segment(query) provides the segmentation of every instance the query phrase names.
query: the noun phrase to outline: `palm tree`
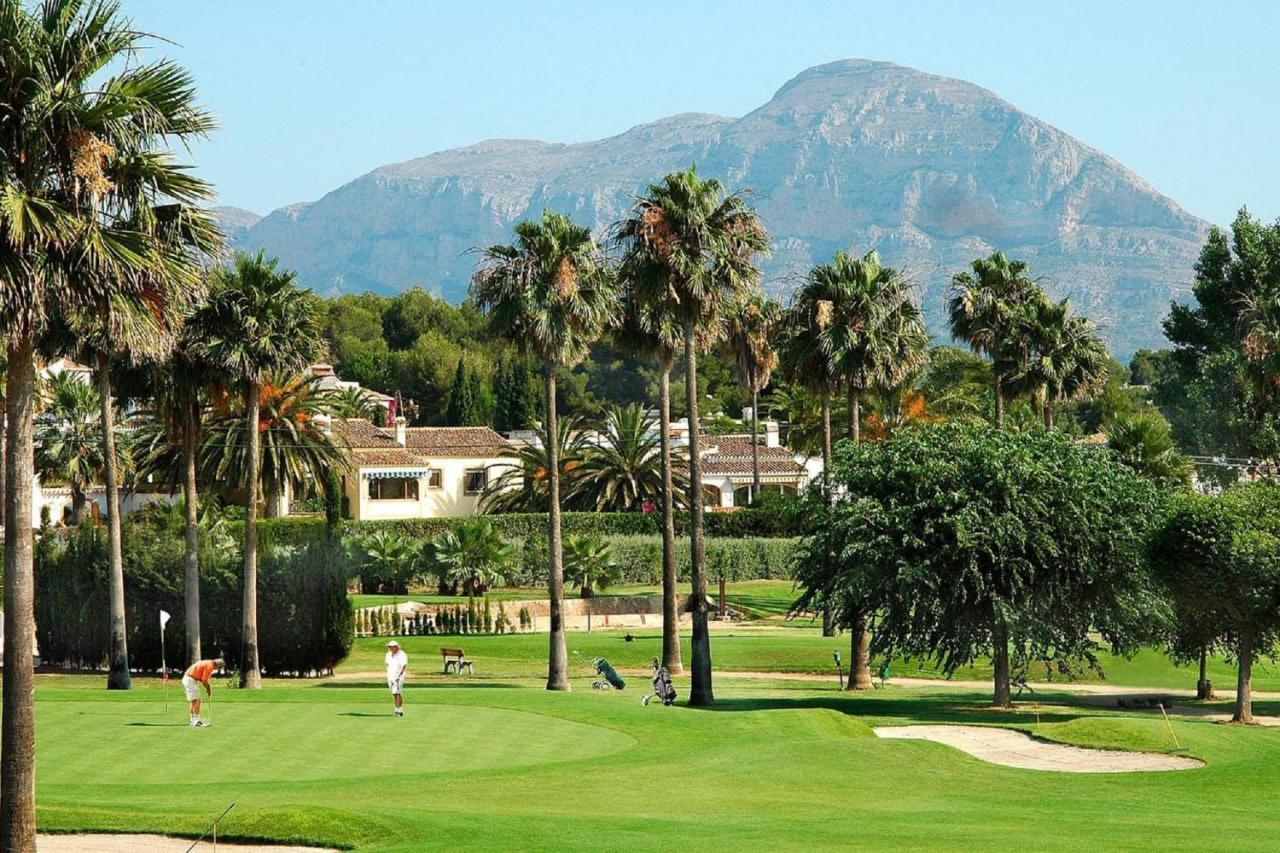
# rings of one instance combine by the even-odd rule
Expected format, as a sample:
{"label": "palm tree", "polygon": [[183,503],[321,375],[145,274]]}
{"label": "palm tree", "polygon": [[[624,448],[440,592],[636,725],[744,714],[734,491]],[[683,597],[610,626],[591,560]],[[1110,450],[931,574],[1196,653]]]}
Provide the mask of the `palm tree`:
{"label": "palm tree", "polygon": [[556,400],[556,370],[579,363],[587,354],[590,344],[599,338],[615,308],[614,280],[588,228],[578,226],[562,215],[545,211],[540,219],[521,222],[515,228],[516,244],[485,249],[471,286],[476,303],[488,316],[490,329],[540,360],[544,367],[546,416],[544,430],[547,441],[550,619],[551,623],[547,690],[568,690],[567,655],[562,613],[564,593],[560,511],[560,470]]}
{"label": "palm tree", "polygon": [[277,261],[260,252],[256,255],[236,253],[231,267],[215,271],[211,299],[197,313],[194,321],[206,331],[201,351],[206,358],[228,371],[243,388],[247,460],[240,483],[245,489],[243,627],[240,687],[255,689],[261,686],[257,633],[257,523],[261,464],[260,435],[260,393],[263,383],[276,374],[301,372],[315,356],[319,334],[314,304],[308,293],[295,287],[293,272],[278,269]]}
{"label": "palm tree", "polygon": [[663,665],[673,674],[683,674],[679,634],[679,606],[674,524],[675,490],[671,436],[671,408],[670,377],[676,359],[682,351],[682,328],[667,304],[647,304],[637,297],[634,283],[626,279],[632,268],[624,264],[619,270],[620,282],[623,287],[623,304],[614,321],[611,331],[612,342],[622,352],[655,361],[659,372],[659,444],[661,487],[661,525],[663,564]]}
{"label": "palm tree", "polygon": [[1030,342],[1030,356],[1020,373],[1011,380],[1013,387],[1028,392],[1046,427],[1052,430],[1054,407],[1057,403],[1078,399],[1097,392],[1106,384],[1110,355],[1091,321],[1084,317],[1073,314],[1067,300],[1056,302],[1044,299],[1031,302],[1023,316],[1027,326],[1025,335]]}
{"label": "palm tree", "polygon": [[[261,384],[259,391],[259,417],[256,428],[260,443],[258,480],[261,484],[267,517],[278,517],[281,498],[290,490],[296,493],[323,482],[327,473],[335,469],[341,474],[347,467],[347,458],[340,437],[323,426],[325,419],[336,415],[331,396],[320,390],[317,379],[300,376],[284,377],[276,376]],[[206,439],[201,448],[201,465],[209,482],[247,483],[249,459],[243,399],[228,396],[215,408]]]}
{"label": "palm tree", "polygon": [[1027,361],[1029,345],[1025,338],[1022,316],[1027,306],[1045,297],[1029,275],[1027,263],[1010,259],[999,251],[987,258],[973,260],[970,271],[953,275],[948,306],[950,331],[955,339],[965,341],[974,352],[985,355],[992,360],[996,426],[1003,427],[1005,396],[1009,383]]}
{"label": "palm tree", "polygon": [[446,531],[438,540],[428,543],[423,551],[424,561],[436,571],[442,590],[447,589],[452,596],[460,591],[467,596],[482,595],[491,587],[503,585],[510,580],[518,556],[516,547],[504,540],[495,527],[487,519],[480,518],[469,520]]}
{"label": "palm tree", "polygon": [[[593,441],[585,445],[581,464],[574,473],[574,505],[588,511],[607,512],[635,512],[662,499],[664,486],[661,462],[660,434],[639,403],[608,407],[603,429]],[[673,501],[683,507],[687,502],[687,480],[682,476],[673,477]]]}
{"label": "palm tree", "polygon": [[0,214],[0,321],[8,340],[6,563],[4,612],[6,663],[0,755],[0,849],[34,850],[34,717],[31,660],[33,625],[32,535],[30,526],[35,382],[35,343],[47,319],[70,305],[98,305],[107,299],[140,297],[151,289],[150,275],[158,266],[150,235],[116,219],[102,204],[120,170],[146,167],[153,172],[143,198],[176,197],[185,174],[169,155],[155,152],[206,133],[214,123],[195,103],[191,78],[179,67],[167,61],[141,62],[149,39],[121,15],[116,3],[48,0],[37,9],[9,0],[0,5],[0,101],[6,108],[0,132],[0,184],[6,201]]}
{"label": "palm tree", "polygon": [[758,446],[759,440],[759,393],[769,384],[772,374],[778,363],[778,356],[772,343],[782,319],[782,308],[778,303],[759,294],[752,294],[727,312],[724,345],[725,353],[735,361],[738,382],[752,395],[752,500],[759,499],[761,483]]}
{"label": "palm tree", "polygon": [[421,568],[422,558],[417,545],[393,530],[378,530],[369,534],[353,538],[350,549],[352,558],[360,573],[361,589],[363,593],[382,593],[407,594],[408,583]]}
{"label": "palm tree", "polygon": [[377,424],[385,419],[385,408],[378,403],[368,390],[358,387],[349,387],[327,392],[329,407],[335,416],[345,420],[365,419]]}
{"label": "palm tree", "polygon": [[566,537],[564,554],[566,581],[579,587],[580,596],[584,601],[587,611],[587,631],[591,632],[592,624],[591,600],[595,594],[621,579],[621,569],[616,560],[612,546],[606,541],[586,535],[571,535]]}
{"label": "palm tree", "polygon": [[43,410],[36,425],[35,435],[39,446],[36,455],[36,468],[44,481],[54,480],[65,483],[70,491],[72,500],[70,520],[71,527],[80,525],[87,502],[87,488],[101,477],[105,462],[100,424],[101,408],[95,387],[68,370],[50,376],[45,384]]}
{"label": "palm tree", "polygon": [[759,274],[752,261],[769,250],[768,236],[760,221],[741,194],[727,194],[715,179],[703,180],[692,166],[688,171],[667,175],[661,183],[648,185],[624,220],[614,227],[617,240],[624,250],[623,276],[641,302],[671,311],[682,327],[685,359],[687,414],[689,420],[690,540],[693,619],[690,704],[696,706],[714,703],[704,564],[703,506],[698,405],[697,350],[708,343],[706,330],[717,330],[726,308],[759,286]]}
{"label": "palm tree", "polygon": [[[546,432],[539,427],[535,431],[538,441],[521,445],[514,453],[511,461],[494,465],[494,476],[490,476],[481,499],[481,510],[491,514],[514,513],[549,513],[549,441]],[[556,442],[562,507],[576,505],[578,491],[577,478],[587,447],[587,436],[578,418],[558,419]]]}
{"label": "palm tree", "polygon": [[1139,474],[1168,486],[1185,489],[1190,487],[1192,467],[1190,460],[1178,452],[1173,442],[1169,423],[1155,410],[1124,414],[1117,414],[1105,427],[1108,448],[1115,453],[1121,462]]}

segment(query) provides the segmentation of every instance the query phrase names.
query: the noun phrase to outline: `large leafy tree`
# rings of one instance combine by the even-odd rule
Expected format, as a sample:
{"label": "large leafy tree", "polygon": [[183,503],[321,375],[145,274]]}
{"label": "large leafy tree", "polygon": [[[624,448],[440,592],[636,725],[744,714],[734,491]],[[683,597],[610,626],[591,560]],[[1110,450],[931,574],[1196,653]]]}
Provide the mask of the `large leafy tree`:
{"label": "large leafy tree", "polygon": [[[581,464],[574,473],[573,504],[586,510],[617,512],[636,512],[663,499],[664,480],[661,459],[660,435],[640,404],[635,403],[607,409],[603,428],[593,440],[585,445]],[[686,505],[688,496],[687,479],[682,475],[672,475],[672,494],[674,502],[682,507]]]}
{"label": "large leafy tree", "polygon": [[714,700],[706,592],[697,359],[701,330],[715,329],[727,308],[760,285],[754,258],[769,251],[769,238],[759,218],[741,194],[727,194],[718,180],[700,178],[692,166],[688,171],[669,174],[661,182],[649,185],[614,231],[624,253],[622,264],[625,278],[641,301],[671,311],[682,327],[684,348],[687,412],[689,427],[691,581],[693,618],[690,705],[710,705]]}
{"label": "large leafy tree", "polygon": [[663,665],[673,674],[683,673],[679,634],[679,613],[674,520],[675,498],[675,480],[671,434],[671,375],[675,362],[683,350],[682,327],[668,300],[646,301],[629,276],[650,274],[649,264],[641,263],[623,264],[619,271],[622,288],[622,304],[613,321],[610,335],[616,347],[625,353],[654,362],[658,369],[658,434],[661,487],[661,525],[663,568]]}
{"label": "large leafy tree", "polygon": [[1271,655],[1280,639],[1280,489],[1269,482],[1234,488],[1216,498],[1188,495],[1177,503],[1152,539],[1152,565],[1168,587],[1177,609],[1181,625],[1195,627],[1194,638],[1200,644],[1218,642],[1233,649],[1238,671],[1234,723],[1253,723],[1251,683],[1252,666],[1257,657]]}
{"label": "large leafy tree", "polygon": [[953,275],[948,303],[949,326],[954,339],[966,342],[973,351],[991,358],[996,426],[1003,426],[1006,398],[1013,380],[1024,367],[1028,359],[1027,312],[1034,305],[1045,298],[1039,287],[1031,278],[1026,262],[1011,259],[1001,252],[995,252],[990,257],[973,260],[969,270]]}
{"label": "large leafy tree", "polygon": [[240,679],[241,687],[257,689],[261,686],[257,623],[257,528],[260,476],[262,465],[260,400],[261,388],[272,376],[301,372],[317,354],[318,328],[313,299],[295,285],[293,272],[280,269],[277,262],[260,252],[256,255],[236,253],[231,266],[215,270],[210,298],[193,319],[204,331],[202,354],[230,374],[243,396],[247,464],[242,467],[243,477],[237,484],[245,489],[243,628]]}
{"label": "large leafy tree", "polygon": [[941,425],[899,431],[884,442],[842,445],[834,476],[842,497],[805,541],[796,567],[802,602],[817,599],[837,602],[837,614],[846,623],[864,609],[879,612],[872,650],[887,656],[933,657],[947,673],[989,656],[994,666],[994,704],[1008,707],[1012,672],[1040,659],[1054,671],[1070,672],[1082,662],[1093,664],[1097,634],[1121,651],[1147,638],[1153,599],[1145,571],[1145,538],[1160,509],[1158,491],[1103,450],[1074,444],[1065,435],[1040,430],[1015,433],[978,426]]}
{"label": "large leafy tree", "polygon": [[760,439],[759,422],[759,395],[769,384],[779,359],[774,345],[783,319],[783,310],[780,304],[759,293],[752,293],[726,311],[723,347],[726,355],[734,360],[738,382],[751,394],[752,468],[752,497],[757,499],[761,492],[761,482],[758,447]]}
{"label": "large leafy tree", "polygon": [[477,304],[488,316],[490,329],[542,362],[545,376],[546,421],[543,430],[547,445],[550,630],[547,689],[570,690],[562,610],[564,594],[561,530],[560,470],[556,400],[556,371],[585,359],[590,345],[601,336],[616,307],[615,282],[589,229],[574,224],[567,216],[546,211],[539,220],[528,220],[515,225],[515,244],[493,246],[484,250],[472,283],[472,294]]}
{"label": "large leafy tree", "polygon": [[1149,478],[1166,487],[1186,489],[1190,488],[1192,467],[1189,459],[1178,452],[1173,442],[1168,422],[1156,411],[1152,410],[1118,414],[1105,425],[1108,446],[1122,463],[1144,477]]}
{"label": "large leafy tree", "polygon": [[7,334],[8,362],[5,581],[5,670],[0,747],[0,848],[24,852],[35,848],[34,721],[31,661],[33,626],[31,491],[36,341],[48,319],[69,310],[89,308],[113,299],[145,300],[162,265],[154,235],[138,224],[105,214],[104,200],[126,169],[148,169],[153,177],[143,184],[147,204],[160,196],[174,197],[183,171],[162,148],[206,133],[214,122],[195,102],[192,81],[183,69],[167,61],[142,61],[149,38],[122,16],[116,3],[49,0],[34,8],[17,0],[0,2],[0,101],[6,109],[0,128],[0,269],[0,325]]}

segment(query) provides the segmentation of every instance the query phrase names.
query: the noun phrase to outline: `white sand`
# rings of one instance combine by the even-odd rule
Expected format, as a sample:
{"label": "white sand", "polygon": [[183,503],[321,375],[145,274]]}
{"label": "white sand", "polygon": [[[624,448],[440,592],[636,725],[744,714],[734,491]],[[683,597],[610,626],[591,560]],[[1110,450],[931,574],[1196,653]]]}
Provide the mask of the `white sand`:
{"label": "white sand", "polygon": [[1201,767],[1203,762],[1190,758],[1158,754],[1084,748],[1035,740],[1024,732],[995,727],[954,725],[910,725],[874,728],[874,732],[881,738],[922,739],[944,744],[965,752],[981,760],[1000,765],[1026,769],[1081,773],[1108,773],[1183,770]]}
{"label": "white sand", "polygon": [[[192,840],[155,835],[137,834],[51,834],[39,836],[37,844],[39,853],[68,853],[86,851],[97,853],[182,853],[191,847]],[[235,844],[219,841],[217,849],[243,853],[335,853],[321,848],[254,844]],[[202,853],[213,850],[213,842],[207,838],[194,849]]]}

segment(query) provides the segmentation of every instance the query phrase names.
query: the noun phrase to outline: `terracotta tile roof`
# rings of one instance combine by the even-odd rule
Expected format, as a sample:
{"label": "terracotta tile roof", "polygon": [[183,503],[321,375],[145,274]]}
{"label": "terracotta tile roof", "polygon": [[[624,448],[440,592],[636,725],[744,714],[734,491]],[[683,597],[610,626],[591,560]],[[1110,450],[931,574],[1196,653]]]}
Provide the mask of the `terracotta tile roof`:
{"label": "terracotta tile roof", "polygon": [[358,466],[392,465],[397,466],[415,466],[420,467],[428,465],[430,460],[426,457],[398,447],[383,449],[352,449],[351,454],[353,462]]}
{"label": "terracotta tile roof", "polygon": [[393,431],[376,426],[366,419],[350,419],[346,420],[333,420],[332,427],[333,431],[347,442],[351,448],[394,448],[399,446],[395,441]]}
{"label": "terracotta tile roof", "polygon": [[[751,435],[703,435],[700,446],[703,451],[703,471],[708,474],[729,475],[750,475],[752,471]],[[791,451],[784,447],[766,447],[761,439],[757,448],[761,474],[802,476],[805,468],[796,461]]]}
{"label": "terracotta tile roof", "polygon": [[489,427],[419,427],[406,429],[406,442],[409,449],[433,456],[464,457],[486,457],[512,455],[512,448],[509,442]]}

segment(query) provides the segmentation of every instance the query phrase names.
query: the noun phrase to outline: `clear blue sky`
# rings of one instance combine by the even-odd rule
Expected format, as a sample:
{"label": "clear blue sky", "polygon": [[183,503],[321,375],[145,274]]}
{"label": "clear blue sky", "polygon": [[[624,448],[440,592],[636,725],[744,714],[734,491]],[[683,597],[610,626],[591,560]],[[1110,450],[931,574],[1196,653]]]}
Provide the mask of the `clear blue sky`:
{"label": "clear blue sky", "polygon": [[672,113],[694,111],[738,116],[765,102],[782,83],[811,65],[849,57],[882,59],[978,83],[1128,165],[1194,214],[1225,224],[1242,202],[1268,220],[1280,215],[1280,4],[1269,0],[1043,3],[1035,0],[782,2],[735,1],[431,2],[427,0],[123,0],[138,27],[177,42],[156,50],[186,64],[196,76],[202,98],[221,118],[221,130],[194,151],[203,173],[219,187],[220,202],[264,213],[281,205],[313,199],[377,166],[492,137],[518,137],[570,142],[599,138]]}

